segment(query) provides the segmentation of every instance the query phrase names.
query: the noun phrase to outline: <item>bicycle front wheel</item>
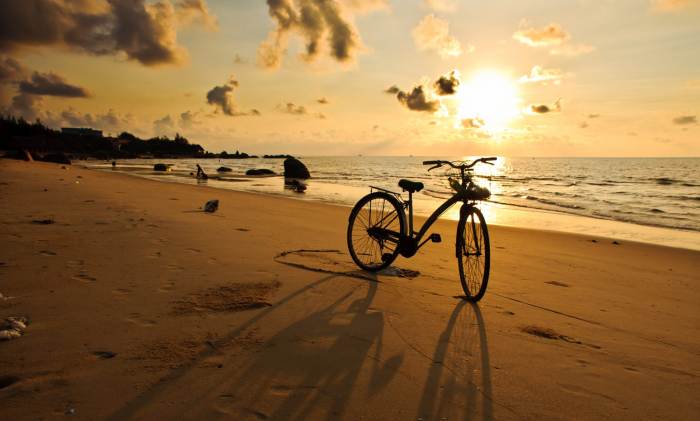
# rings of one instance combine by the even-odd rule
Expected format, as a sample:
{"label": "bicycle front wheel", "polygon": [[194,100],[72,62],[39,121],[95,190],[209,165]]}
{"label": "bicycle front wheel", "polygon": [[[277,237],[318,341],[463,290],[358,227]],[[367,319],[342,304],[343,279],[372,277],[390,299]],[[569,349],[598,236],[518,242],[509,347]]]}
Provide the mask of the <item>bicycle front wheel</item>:
{"label": "bicycle front wheel", "polygon": [[398,255],[401,238],[405,235],[405,215],[402,205],[395,197],[383,192],[373,192],[359,200],[351,212],[349,220],[347,235],[348,249],[353,260],[360,268],[370,271],[378,271],[390,265]]}
{"label": "bicycle front wheel", "polygon": [[490,244],[488,231],[485,219],[479,209],[470,206],[462,209],[457,230],[456,256],[458,261],[458,265],[461,283],[467,300],[474,302],[479,301],[485,293],[488,283],[490,268]]}

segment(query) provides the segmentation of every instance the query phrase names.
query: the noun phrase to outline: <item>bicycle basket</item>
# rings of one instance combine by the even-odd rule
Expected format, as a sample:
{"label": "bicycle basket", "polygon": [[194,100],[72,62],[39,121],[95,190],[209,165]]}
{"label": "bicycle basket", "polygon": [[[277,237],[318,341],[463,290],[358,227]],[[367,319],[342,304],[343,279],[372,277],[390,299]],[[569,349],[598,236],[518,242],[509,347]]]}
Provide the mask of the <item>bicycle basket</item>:
{"label": "bicycle basket", "polygon": [[469,200],[485,200],[489,198],[491,194],[490,190],[488,188],[482,187],[472,183],[466,188],[461,185],[457,178],[450,176],[448,178],[448,182],[451,188],[455,191],[462,194]]}

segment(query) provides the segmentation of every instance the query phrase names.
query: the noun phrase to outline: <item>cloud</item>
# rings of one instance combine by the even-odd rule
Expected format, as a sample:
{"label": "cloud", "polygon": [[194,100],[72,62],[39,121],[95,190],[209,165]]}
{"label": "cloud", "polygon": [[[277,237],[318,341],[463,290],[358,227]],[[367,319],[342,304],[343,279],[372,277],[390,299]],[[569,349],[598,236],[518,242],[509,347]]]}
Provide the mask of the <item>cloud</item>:
{"label": "cloud", "polygon": [[650,7],[652,11],[661,13],[678,12],[694,7],[698,6],[697,0],[650,0]]}
{"label": "cloud", "polygon": [[539,114],[544,114],[552,112],[561,111],[560,99],[553,104],[555,105],[537,104],[533,104],[529,106],[529,112]]}
{"label": "cloud", "polygon": [[399,102],[410,110],[425,112],[434,112],[438,110],[441,102],[433,100],[429,100],[426,95],[422,86],[419,85],[413,88],[412,92],[404,92],[394,85],[385,91],[387,94],[395,94]]}
{"label": "cloud", "polygon": [[185,24],[191,24],[196,22],[208,29],[214,31],[218,30],[218,19],[209,12],[208,6],[205,0],[179,0],[176,5],[178,19]]}
{"label": "cloud", "polygon": [[42,73],[34,72],[28,80],[19,81],[19,91],[24,94],[28,94],[46,96],[51,96],[75,98],[84,98],[90,96],[89,92],[84,88],[74,85],[69,84],[63,77],[53,73]]}
{"label": "cloud", "polygon": [[595,119],[600,117],[600,114],[589,114],[588,117],[590,119]]}
{"label": "cloud", "polygon": [[540,29],[532,27],[526,28],[522,28],[514,33],[513,38],[522,43],[534,47],[538,47],[558,45],[562,44],[569,39],[570,35],[557,23],[550,23],[550,24]]}
{"label": "cloud", "polygon": [[167,115],[162,118],[154,121],[153,124],[155,135],[158,136],[166,134],[172,131],[175,125],[173,120],[170,115]]}
{"label": "cloud", "polygon": [[25,76],[29,71],[24,65],[15,59],[11,57],[0,57],[0,83],[4,83],[15,82],[25,77]]}
{"label": "cloud", "polygon": [[432,9],[437,11],[444,12],[451,12],[457,10],[457,0],[424,0],[425,4]]}
{"label": "cloud", "polygon": [[196,120],[196,114],[188,110],[180,114],[179,119],[179,126],[186,129],[190,128],[199,122],[197,121]]}
{"label": "cloud", "polygon": [[458,87],[460,83],[459,75],[456,71],[452,71],[450,74],[442,76],[434,82],[434,88],[437,94],[442,96],[451,95],[455,94]]}
{"label": "cloud", "polygon": [[304,106],[295,104],[290,102],[278,105],[277,108],[281,112],[294,115],[303,115],[307,114],[307,110]]}
{"label": "cloud", "polygon": [[329,104],[329,101],[324,97],[316,100],[317,103],[322,105],[326,105]]}
{"label": "cloud", "polygon": [[268,35],[268,39],[259,45],[258,52],[258,64],[263,67],[270,68],[277,68],[281,64],[282,58],[286,52],[289,35],[295,34],[305,41],[305,52],[301,57],[307,61],[313,61],[322,53],[324,43],[331,58],[342,63],[353,61],[356,52],[360,46],[360,41],[348,10],[370,10],[385,5],[385,1],[360,0],[339,2],[332,0],[267,0],[269,14],[275,23],[275,27]]}
{"label": "cloud", "polygon": [[697,124],[698,122],[697,117],[694,115],[683,115],[685,116],[681,116],[674,118],[672,120],[674,124],[679,125],[686,125]]}
{"label": "cloud", "polygon": [[387,88],[384,92],[388,94],[396,94],[400,92],[402,90],[395,85],[390,86],[392,87]]}
{"label": "cloud", "polygon": [[361,12],[367,12],[375,10],[384,9],[389,6],[389,0],[341,0],[341,2],[350,9],[355,10]]}
{"label": "cloud", "polygon": [[472,128],[476,129],[482,127],[485,123],[483,119],[476,117],[478,118],[470,118],[462,119],[461,122],[462,127],[470,129]]}
{"label": "cloud", "polygon": [[[183,22],[178,22],[178,16],[194,16],[205,12],[209,15],[204,1],[179,1],[175,7],[169,0],[150,2],[143,0],[28,0],[3,2],[3,12],[0,16],[0,51],[15,51],[33,47],[62,47],[75,51],[96,55],[111,55],[124,54],[127,58],[148,66],[180,63],[187,53],[177,42],[177,29]],[[210,22],[210,18],[201,17],[202,22]],[[200,13],[194,10],[200,6]]]}
{"label": "cloud", "polygon": [[235,103],[233,96],[233,90],[239,86],[239,82],[232,77],[224,84],[220,86],[216,86],[206,93],[207,104],[214,105],[217,110],[222,112],[226,115],[231,116],[257,116],[261,115],[260,111],[253,109],[247,112],[240,111]]}
{"label": "cloud", "polygon": [[[441,58],[457,57],[462,55],[463,51],[461,44],[457,39],[449,34],[449,23],[445,20],[436,17],[432,13],[423,18],[413,30],[412,34],[416,47],[421,51],[434,51],[438,53]],[[467,46],[467,52],[472,52],[475,48],[472,46]]]}
{"label": "cloud", "polygon": [[80,113],[71,108],[60,113],[59,117],[55,119],[55,124],[66,126],[79,127],[88,127],[108,131],[115,131],[130,130],[132,122],[128,116],[119,115],[112,109],[105,113],[101,114]]}
{"label": "cloud", "polygon": [[590,53],[595,51],[595,47],[589,45],[583,44],[572,45],[570,44],[565,44],[553,48],[548,52],[552,55],[564,56],[573,57],[581,55]]}
{"label": "cloud", "polygon": [[537,65],[532,67],[530,73],[519,78],[519,83],[528,83],[551,82],[559,84],[564,75],[560,69],[552,68],[547,69],[541,66]]}

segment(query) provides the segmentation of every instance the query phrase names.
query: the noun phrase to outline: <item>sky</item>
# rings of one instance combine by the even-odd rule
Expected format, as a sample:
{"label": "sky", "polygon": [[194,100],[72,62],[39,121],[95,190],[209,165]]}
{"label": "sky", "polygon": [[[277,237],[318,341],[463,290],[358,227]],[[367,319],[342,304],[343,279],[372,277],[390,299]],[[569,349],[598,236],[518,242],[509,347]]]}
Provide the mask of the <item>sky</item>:
{"label": "sky", "polygon": [[462,155],[541,156],[700,156],[700,0],[326,0],[0,0],[0,111],[54,127],[93,127],[115,135],[125,130],[143,137],[183,135],[213,152],[238,150],[256,154],[457,156]]}

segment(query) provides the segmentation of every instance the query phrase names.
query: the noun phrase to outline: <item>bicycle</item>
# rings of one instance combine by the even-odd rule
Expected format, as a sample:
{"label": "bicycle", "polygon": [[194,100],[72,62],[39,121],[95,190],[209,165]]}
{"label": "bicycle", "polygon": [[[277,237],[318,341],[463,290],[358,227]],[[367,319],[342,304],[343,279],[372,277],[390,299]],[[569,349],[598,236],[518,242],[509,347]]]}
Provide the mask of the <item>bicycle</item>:
{"label": "bicycle", "polygon": [[[348,249],[353,260],[361,269],[376,272],[389,266],[400,254],[407,258],[414,256],[423,245],[430,241],[437,243],[441,242],[440,234],[432,233],[428,238],[422,239],[434,222],[455,203],[462,202],[459,221],[457,226],[456,251],[461,284],[467,299],[473,302],[479,301],[485,293],[490,273],[490,243],[487,225],[483,215],[476,205],[478,201],[487,199],[490,195],[489,190],[474,184],[472,170],[479,163],[491,164],[497,157],[478,158],[471,163],[436,160],[424,161],[422,165],[433,165],[428,171],[447,165],[459,171],[459,180],[448,177],[449,184],[455,193],[434,211],[417,233],[413,228],[413,194],[423,189],[423,183],[401,179],[397,185],[409,194],[408,200],[403,200],[401,194],[386,189],[370,186],[370,193],[359,200],[350,212],[347,236]],[[407,209],[409,217],[407,222],[405,209]]]}

